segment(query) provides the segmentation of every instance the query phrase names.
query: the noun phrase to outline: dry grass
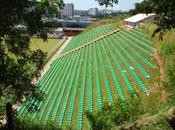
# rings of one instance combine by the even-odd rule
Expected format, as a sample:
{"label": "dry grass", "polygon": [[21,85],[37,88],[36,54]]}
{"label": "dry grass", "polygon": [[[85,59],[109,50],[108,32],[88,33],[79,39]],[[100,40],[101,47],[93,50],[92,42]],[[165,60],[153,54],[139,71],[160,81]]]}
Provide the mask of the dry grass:
{"label": "dry grass", "polygon": [[123,24],[122,20],[116,19],[101,19],[103,20],[99,20],[90,25],[86,28],[85,32],[90,30],[98,26],[103,25],[116,23],[117,26],[121,26]]}

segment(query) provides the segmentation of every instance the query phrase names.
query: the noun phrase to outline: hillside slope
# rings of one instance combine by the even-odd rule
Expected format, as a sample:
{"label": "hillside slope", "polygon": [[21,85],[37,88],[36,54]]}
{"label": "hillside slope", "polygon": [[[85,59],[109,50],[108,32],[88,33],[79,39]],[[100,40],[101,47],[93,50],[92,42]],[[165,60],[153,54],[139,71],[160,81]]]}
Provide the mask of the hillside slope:
{"label": "hillside slope", "polygon": [[[87,111],[93,112],[101,109],[102,105],[106,102],[112,103],[118,100],[125,102],[129,97],[137,94],[146,99],[149,94],[150,96],[150,90],[154,85],[155,78],[153,74],[158,72],[156,60],[154,59],[153,54],[154,49],[153,46],[154,44],[149,37],[142,29],[137,28],[132,30],[123,30],[116,32],[89,45],[58,59],[52,63],[52,66],[44,77],[39,81],[35,91],[42,91],[44,94],[44,99],[40,100],[31,97],[32,93],[28,96],[26,101],[23,104],[17,114],[20,120],[24,120],[30,118],[35,124],[44,125],[51,124],[51,126],[55,128],[71,126],[72,128],[85,130],[90,127],[87,119],[84,113]],[[100,26],[88,32],[85,32],[74,38],[69,44],[63,53],[71,50],[95,38],[110,32],[117,27],[113,24]]]}
{"label": "hillside slope", "polygon": [[175,109],[173,106],[172,108],[165,112],[159,112],[159,113],[152,116],[146,115],[142,116],[141,118],[136,121],[132,123],[128,123],[121,125],[123,126],[118,126],[120,127],[113,129],[116,130],[174,130],[175,128]]}
{"label": "hillside slope", "polygon": [[[146,110],[144,115],[141,115],[141,116],[137,121],[133,122],[127,122],[121,126],[120,126],[114,129],[117,130],[167,130],[174,130],[175,128],[175,107],[174,109],[175,103],[175,81],[174,83],[175,75],[175,68],[174,70],[175,62],[175,29],[172,29],[167,31],[164,35],[164,39],[160,42],[158,35],[155,37],[150,39],[155,43],[154,47],[157,51],[157,55],[162,65],[158,68],[163,70],[163,78],[160,77],[158,81],[159,84],[153,90],[155,96],[149,96],[145,102],[144,100],[144,103],[148,102],[149,109]],[[151,36],[153,32],[156,28],[156,25],[152,24],[146,24],[141,27],[144,32]]]}

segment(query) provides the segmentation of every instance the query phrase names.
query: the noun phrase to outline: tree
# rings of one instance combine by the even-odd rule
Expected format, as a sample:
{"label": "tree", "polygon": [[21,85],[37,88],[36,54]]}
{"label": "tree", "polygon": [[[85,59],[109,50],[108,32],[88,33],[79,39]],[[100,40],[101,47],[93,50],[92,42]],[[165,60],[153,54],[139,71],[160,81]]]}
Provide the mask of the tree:
{"label": "tree", "polygon": [[[30,49],[30,40],[31,36],[36,35],[44,40],[48,39],[47,38],[47,28],[43,25],[42,17],[47,14],[52,15],[56,9],[57,6],[61,6],[62,0],[57,2],[54,0],[40,0],[40,2],[28,0],[0,0],[0,71],[1,69],[0,76],[0,98],[6,96],[7,100],[11,94],[8,93],[13,91],[13,97],[20,98],[22,94],[26,94],[34,87],[31,83],[34,77],[39,77],[39,72],[43,67],[45,62],[46,54],[39,49],[35,51]],[[6,91],[7,95],[4,95]]]}
{"label": "tree", "polygon": [[151,5],[150,1],[143,1],[140,3],[136,3],[135,5],[135,9],[131,9],[129,12],[133,15],[140,13],[152,13],[153,11],[152,7],[150,7],[150,3]]}
{"label": "tree", "polygon": [[[94,1],[98,1],[99,5],[101,6],[105,6],[105,8],[109,7],[109,6],[113,7],[114,4],[118,4],[118,0],[96,0]],[[106,14],[106,9],[105,11],[104,18]]]}
{"label": "tree", "polygon": [[170,29],[175,28],[175,1],[173,0],[145,0],[140,3],[138,3],[135,5],[135,9],[130,11],[130,12],[134,14],[137,13],[144,13],[142,12],[148,13],[152,13],[152,12],[156,13],[155,23],[156,23],[158,27],[154,32],[152,36],[154,36],[158,33],[159,33],[159,37],[161,41],[162,40],[165,32]]}
{"label": "tree", "polygon": [[164,33],[165,32],[173,28],[175,28],[175,1],[173,0],[147,0],[151,3],[150,6],[156,14],[156,23],[158,26],[158,27],[154,32],[153,36],[157,33],[161,34],[159,36],[162,41]]}

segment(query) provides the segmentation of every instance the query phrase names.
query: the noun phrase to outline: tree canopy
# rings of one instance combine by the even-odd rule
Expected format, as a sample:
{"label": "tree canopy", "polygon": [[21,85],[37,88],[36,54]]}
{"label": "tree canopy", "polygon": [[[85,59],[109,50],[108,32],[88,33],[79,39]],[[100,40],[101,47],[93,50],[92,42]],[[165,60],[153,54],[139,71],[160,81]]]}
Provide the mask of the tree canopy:
{"label": "tree canopy", "polygon": [[136,3],[135,8],[136,9],[129,11],[133,14],[140,13],[156,13],[155,23],[157,24],[158,28],[154,31],[153,36],[157,33],[161,34],[159,36],[161,40],[163,37],[164,32],[173,28],[175,28],[175,1],[173,0],[145,0],[140,3]]}
{"label": "tree canopy", "polygon": [[114,4],[118,4],[118,0],[95,0],[98,1],[99,5],[103,6],[107,7],[106,8],[110,6],[113,7]]}
{"label": "tree canopy", "polygon": [[155,31],[155,33],[160,32],[160,35],[161,37],[166,30],[171,30],[169,29],[175,28],[175,1],[173,0],[148,0],[151,4],[150,3],[150,7],[152,7],[154,12],[157,14],[156,17],[156,23],[158,26],[158,27]]}
{"label": "tree canopy", "polygon": [[152,13],[153,12],[153,8],[151,7],[150,6],[150,1],[143,1],[140,3],[135,3],[135,8],[130,10],[129,12],[133,15],[137,14],[138,13]]}
{"label": "tree canopy", "polygon": [[14,96],[19,97],[27,92],[31,89],[33,85],[31,83],[34,77],[38,77],[40,75],[39,72],[43,67],[45,61],[46,55],[45,53],[38,49],[39,50],[34,51],[30,49],[30,40],[31,36],[35,35],[46,40],[47,38],[47,28],[43,25],[42,17],[46,15],[52,15],[56,10],[57,6],[61,6],[62,0],[58,1],[52,0],[41,0],[40,2],[27,0],[0,0],[0,71],[1,69],[0,78],[0,99],[5,96],[7,100],[10,95],[10,92],[13,92]]}
{"label": "tree canopy", "polygon": [[[96,0],[94,1],[98,1],[99,5],[101,6],[105,6],[105,8],[110,7],[108,6],[113,7],[114,4],[118,4],[118,0]],[[105,18],[106,16],[106,11],[105,9],[104,16]]]}

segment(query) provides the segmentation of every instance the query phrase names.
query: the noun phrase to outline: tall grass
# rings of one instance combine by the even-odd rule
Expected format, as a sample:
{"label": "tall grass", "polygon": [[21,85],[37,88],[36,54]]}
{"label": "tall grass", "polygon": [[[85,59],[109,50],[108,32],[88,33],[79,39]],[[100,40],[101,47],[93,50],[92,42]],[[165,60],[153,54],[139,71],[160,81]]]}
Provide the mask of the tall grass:
{"label": "tall grass", "polygon": [[[162,64],[165,74],[165,76],[164,81],[159,81],[158,83],[159,87],[156,94],[154,95],[157,95],[157,99],[155,96],[152,96],[144,101],[148,103],[143,103],[149,106],[149,109],[151,109],[155,112],[152,113],[157,113],[161,111],[161,110],[165,110],[169,108],[171,106],[175,105],[175,103],[169,101],[174,98],[175,92],[171,90],[174,86],[172,86],[170,79],[171,78],[175,75],[172,74],[170,78],[169,72],[173,73],[174,72],[173,69],[175,66],[175,29],[171,29],[164,33],[164,36],[162,41],[159,40],[158,35],[157,35],[153,38],[150,39],[154,42],[154,46],[158,51],[158,53],[163,65]],[[141,27],[146,33],[147,33],[151,36],[154,31],[157,27],[156,25],[152,24],[146,24]],[[166,99],[167,100],[165,104],[160,103],[160,98],[162,90],[163,91],[165,90],[167,95],[163,95],[166,96],[167,96]],[[150,105],[152,104],[153,105],[154,103],[154,108]],[[160,107],[157,109],[155,109],[156,107]],[[158,102],[155,101],[157,100]],[[168,84],[170,85],[167,85]],[[155,110],[157,111],[154,111]]]}
{"label": "tall grass", "polygon": [[112,19],[102,19],[101,21],[101,19],[93,23],[86,28],[86,30],[84,30],[85,32],[97,27],[97,26],[109,24],[116,24],[117,26],[121,26],[123,24],[122,20],[114,18]]}

